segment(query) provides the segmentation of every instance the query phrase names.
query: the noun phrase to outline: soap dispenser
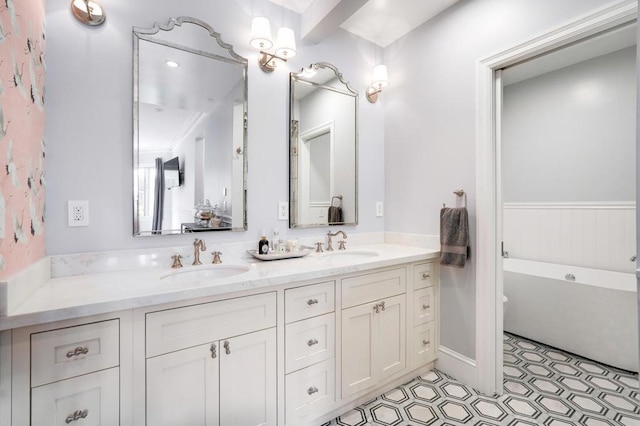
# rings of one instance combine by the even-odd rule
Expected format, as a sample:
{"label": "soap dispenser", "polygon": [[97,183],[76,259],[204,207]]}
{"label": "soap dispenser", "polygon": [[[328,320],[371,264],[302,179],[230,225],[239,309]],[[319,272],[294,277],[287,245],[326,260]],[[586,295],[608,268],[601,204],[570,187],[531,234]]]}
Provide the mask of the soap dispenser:
{"label": "soap dispenser", "polygon": [[258,247],[258,253],[262,255],[264,255],[268,254],[269,250],[269,243],[266,236],[266,231],[263,230],[262,233],[261,239],[259,240]]}

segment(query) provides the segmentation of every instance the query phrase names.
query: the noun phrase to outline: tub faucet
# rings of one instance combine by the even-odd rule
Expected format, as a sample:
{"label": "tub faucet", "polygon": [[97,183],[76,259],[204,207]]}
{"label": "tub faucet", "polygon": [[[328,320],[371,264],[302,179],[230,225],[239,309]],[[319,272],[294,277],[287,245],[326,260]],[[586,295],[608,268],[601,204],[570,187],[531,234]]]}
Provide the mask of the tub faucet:
{"label": "tub faucet", "polygon": [[206,250],[206,246],[204,241],[196,238],[193,244],[194,248],[194,260],[192,264],[193,265],[200,265],[202,264],[199,257],[200,255],[200,251],[204,251]]}
{"label": "tub faucet", "polygon": [[[327,246],[326,250],[328,251],[332,251],[334,250],[332,246],[332,237],[339,235],[337,234],[342,234],[343,238],[347,240],[347,236],[345,232],[341,230],[339,230],[334,233],[328,232],[327,235]],[[339,248],[339,249],[344,250],[344,244],[341,244]]]}

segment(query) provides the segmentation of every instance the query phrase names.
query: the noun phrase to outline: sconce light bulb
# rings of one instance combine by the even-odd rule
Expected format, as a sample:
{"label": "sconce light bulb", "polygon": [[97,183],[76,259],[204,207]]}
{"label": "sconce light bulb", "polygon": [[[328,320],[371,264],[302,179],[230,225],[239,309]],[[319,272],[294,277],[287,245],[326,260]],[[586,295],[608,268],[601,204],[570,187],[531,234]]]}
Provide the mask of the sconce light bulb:
{"label": "sconce light bulb", "polygon": [[181,65],[178,62],[170,60],[168,60],[164,62],[168,67],[173,68],[177,68]]}
{"label": "sconce light bulb", "polygon": [[250,45],[254,48],[258,50],[266,50],[270,49],[273,45],[269,20],[264,17],[256,17],[252,20],[250,40]]}

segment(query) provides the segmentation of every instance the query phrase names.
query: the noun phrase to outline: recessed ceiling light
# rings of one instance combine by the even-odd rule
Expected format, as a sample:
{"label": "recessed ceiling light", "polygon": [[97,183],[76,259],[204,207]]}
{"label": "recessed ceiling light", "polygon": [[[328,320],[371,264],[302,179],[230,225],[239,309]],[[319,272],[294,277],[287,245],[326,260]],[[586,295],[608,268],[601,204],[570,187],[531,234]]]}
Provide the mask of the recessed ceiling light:
{"label": "recessed ceiling light", "polygon": [[165,61],[165,63],[168,67],[172,68],[176,68],[180,66],[180,64],[178,62],[170,60]]}

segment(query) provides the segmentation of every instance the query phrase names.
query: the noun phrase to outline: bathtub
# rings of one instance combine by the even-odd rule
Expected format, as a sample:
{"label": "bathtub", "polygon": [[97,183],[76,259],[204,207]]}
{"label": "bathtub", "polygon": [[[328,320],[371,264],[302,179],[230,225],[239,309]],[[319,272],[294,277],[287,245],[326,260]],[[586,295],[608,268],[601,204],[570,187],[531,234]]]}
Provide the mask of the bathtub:
{"label": "bathtub", "polygon": [[508,297],[509,306],[504,319],[504,330],[602,363],[630,371],[638,372],[638,304],[635,275],[625,273],[507,258],[503,259],[504,273],[504,294]]}

